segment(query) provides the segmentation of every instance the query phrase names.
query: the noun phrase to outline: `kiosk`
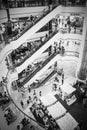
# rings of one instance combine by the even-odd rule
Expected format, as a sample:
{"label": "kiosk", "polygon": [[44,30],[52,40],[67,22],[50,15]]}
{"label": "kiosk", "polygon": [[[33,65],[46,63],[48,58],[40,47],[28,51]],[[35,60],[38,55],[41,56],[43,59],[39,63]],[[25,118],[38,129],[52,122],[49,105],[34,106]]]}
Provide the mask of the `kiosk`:
{"label": "kiosk", "polygon": [[64,83],[64,84],[60,86],[60,87],[62,94],[61,93],[62,97],[61,95],[62,100],[67,101],[65,102],[69,105],[73,104],[76,100],[76,97],[74,92],[77,90],[69,84],[68,83]]}

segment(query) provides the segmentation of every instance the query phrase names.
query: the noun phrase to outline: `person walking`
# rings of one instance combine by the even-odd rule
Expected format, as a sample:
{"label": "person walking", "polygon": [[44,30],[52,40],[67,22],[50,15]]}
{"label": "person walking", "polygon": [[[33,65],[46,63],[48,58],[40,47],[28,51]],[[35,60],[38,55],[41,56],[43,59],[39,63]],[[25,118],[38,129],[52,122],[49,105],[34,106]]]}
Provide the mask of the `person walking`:
{"label": "person walking", "polygon": [[21,99],[20,103],[22,107],[23,108],[24,108],[24,104],[22,100]]}

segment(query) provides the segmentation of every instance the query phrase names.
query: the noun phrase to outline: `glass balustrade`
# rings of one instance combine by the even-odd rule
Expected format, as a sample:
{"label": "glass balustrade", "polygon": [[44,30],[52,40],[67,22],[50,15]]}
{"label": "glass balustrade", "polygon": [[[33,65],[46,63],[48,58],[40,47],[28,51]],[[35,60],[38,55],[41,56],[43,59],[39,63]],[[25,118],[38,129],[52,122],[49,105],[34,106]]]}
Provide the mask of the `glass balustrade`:
{"label": "glass balustrade", "polygon": [[[46,35],[46,36],[42,38],[41,36],[40,40],[33,42],[28,43],[27,46],[27,47],[22,48],[24,47],[20,47],[17,51],[15,50],[10,54],[13,66],[14,66],[14,68],[19,66],[24,63],[24,61],[31,57],[34,53],[38,50],[45,44],[56,34],[57,34],[58,31],[53,31],[55,32],[50,33],[50,35]],[[45,41],[42,40],[43,38],[44,40]]]}
{"label": "glass balustrade", "polygon": [[60,52],[54,52],[54,53],[50,55],[47,59],[44,59],[46,60],[38,63],[37,64],[35,68],[35,66],[31,68],[33,69],[29,70],[29,73],[28,71],[24,73],[23,72],[23,76],[22,78],[22,73],[18,74],[20,75],[18,81],[19,79],[20,84],[24,85],[25,84],[39,71],[48,63]]}
{"label": "glass balustrade", "polygon": [[[19,116],[21,116],[22,119],[21,122],[18,122],[23,125],[23,129],[25,125],[27,129],[28,127],[28,129],[31,128],[30,126],[32,126],[33,129],[34,127],[34,130],[42,130],[40,129],[45,130],[45,126],[39,122],[36,121],[36,120],[29,116],[29,114],[24,112],[22,108],[21,110],[21,107],[18,106],[20,106],[18,102],[15,102],[15,100],[12,96],[12,95],[9,94],[8,88],[6,85],[6,90],[10,100],[11,100],[10,106],[7,106],[9,107],[7,108],[11,110],[8,112],[12,112],[8,114],[11,114],[12,119],[11,117],[9,121],[9,117],[10,116],[6,115],[7,114],[7,110],[6,107],[4,113],[6,113],[5,116],[7,123],[8,124],[9,123],[10,125],[13,121],[14,123],[18,117]],[[23,124],[23,121],[25,118],[26,120],[25,124]]]}

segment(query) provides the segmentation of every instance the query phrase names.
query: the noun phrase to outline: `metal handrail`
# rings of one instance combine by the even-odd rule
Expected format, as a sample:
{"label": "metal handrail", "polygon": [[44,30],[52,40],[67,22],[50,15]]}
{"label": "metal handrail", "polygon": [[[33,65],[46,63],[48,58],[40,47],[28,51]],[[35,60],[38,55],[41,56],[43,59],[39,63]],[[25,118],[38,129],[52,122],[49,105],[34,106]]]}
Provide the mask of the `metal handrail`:
{"label": "metal handrail", "polygon": [[[24,114],[25,116],[38,124],[43,128],[45,129],[46,127],[32,118],[32,117],[29,116],[20,109],[16,104],[9,93],[7,85],[5,86],[6,88],[6,92],[7,90],[8,95],[12,102],[20,112]],[[6,76],[6,80],[7,79],[9,71],[8,71]]]}

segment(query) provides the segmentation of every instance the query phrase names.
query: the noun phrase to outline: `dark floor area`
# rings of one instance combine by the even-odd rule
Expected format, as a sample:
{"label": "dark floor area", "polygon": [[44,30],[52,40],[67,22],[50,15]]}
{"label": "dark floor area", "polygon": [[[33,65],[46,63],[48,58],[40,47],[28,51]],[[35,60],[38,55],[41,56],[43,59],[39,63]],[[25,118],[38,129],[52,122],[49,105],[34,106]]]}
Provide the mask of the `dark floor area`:
{"label": "dark floor area", "polygon": [[80,130],[87,130],[87,108],[85,108],[83,104],[81,103],[83,102],[76,102],[70,106],[67,105],[64,101],[60,99],[58,95],[56,93],[55,98],[56,96],[57,100],[61,101],[60,102],[67,110],[76,120],[79,124],[80,123],[82,122],[82,129]]}

